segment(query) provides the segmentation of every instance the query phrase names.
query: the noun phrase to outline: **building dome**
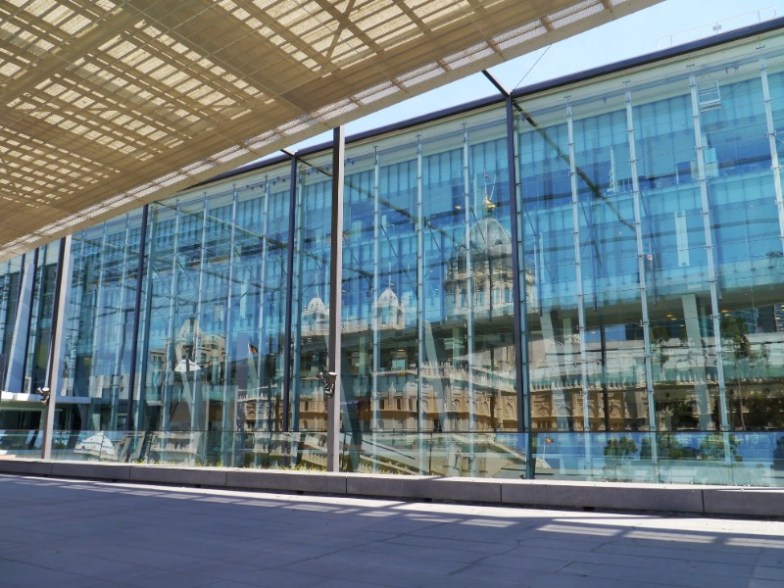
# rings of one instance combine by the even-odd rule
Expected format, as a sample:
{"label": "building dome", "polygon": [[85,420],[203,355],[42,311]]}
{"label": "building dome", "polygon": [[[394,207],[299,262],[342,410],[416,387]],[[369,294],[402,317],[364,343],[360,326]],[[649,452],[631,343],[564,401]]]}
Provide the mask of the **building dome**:
{"label": "building dome", "polygon": [[309,302],[306,309],[308,313],[313,314],[327,314],[327,308],[324,302],[320,297],[316,296]]}
{"label": "building dome", "polygon": [[399,329],[404,328],[405,322],[404,313],[398,297],[394,292],[390,286],[383,291],[374,304],[375,316],[379,327]]}
{"label": "building dome", "polygon": [[488,216],[480,220],[471,227],[469,235],[470,241],[470,247],[473,253],[485,253],[490,256],[497,257],[511,256],[512,252],[512,241],[510,233],[502,226],[500,222],[493,217]]}
{"label": "building dome", "polygon": [[389,307],[398,308],[400,307],[399,300],[397,296],[391,288],[392,287],[387,287],[381,294],[378,298],[375,304],[376,308]]}
{"label": "building dome", "polygon": [[323,300],[318,296],[311,299],[302,315],[302,330],[303,336],[320,336],[326,334],[327,325],[329,316],[329,311]]}

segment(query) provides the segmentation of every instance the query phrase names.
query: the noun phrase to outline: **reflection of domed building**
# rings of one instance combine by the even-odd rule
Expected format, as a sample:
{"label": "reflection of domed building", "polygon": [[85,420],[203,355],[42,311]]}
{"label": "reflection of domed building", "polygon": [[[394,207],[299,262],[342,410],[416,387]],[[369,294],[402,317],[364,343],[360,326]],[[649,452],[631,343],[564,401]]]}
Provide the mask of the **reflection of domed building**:
{"label": "reflection of domed building", "polygon": [[485,252],[488,257],[495,258],[503,261],[507,267],[511,268],[511,251],[512,245],[511,234],[492,216],[488,215],[473,225],[469,232],[470,246],[471,250],[477,252]]}
{"label": "reflection of domed building", "polygon": [[[442,287],[426,291],[422,306],[411,288],[397,292],[391,282],[380,288],[376,296],[361,299],[362,312],[345,312],[342,321],[343,348],[350,351],[343,360],[343,391],[347,409],[358,431],[513,431],[517,429],[516,373],[513,336],[514,282],[512,236],[502,220],[493,217],[493,202],[485,201],[485,214],[465,231],[456,231],[458,243],[445,264]],[[326,369],[328,323],[331,309],[317,295],[304,307],[301,317],[301,351],[294,364],[300,376],[295,385],[301,430],[323,431],[327,412],[320,373]],[[532,274],[526,274],[529,294],[533,284]]]}
{"label": "reflection of domed building", "polygon": [[385,289],[374,304],[374,318],[376,322],[375,327],[381,329],[403,329],[405,326],[405,316],[403,306],[390,286]]}
{"label": "reflection of domed building", "polygon": [[491,213],[490,202],[485,217],[476,222],[470,229],[468,247],[462,246],[451,262],[445,283],[445,289],[448,294],[446,303],[448,316],[467,314],[471,312],[475,315],[501,315],[513,313],[513,286],[514,274],[512,266],[512,242],[511,235]]}
{"label": "reflection of domed building", "polygon": [[302,315],[302,331],[303,335],[327,335],[329,324],[329,311],[325,303],[319,296],[315,296],[308,304]]}

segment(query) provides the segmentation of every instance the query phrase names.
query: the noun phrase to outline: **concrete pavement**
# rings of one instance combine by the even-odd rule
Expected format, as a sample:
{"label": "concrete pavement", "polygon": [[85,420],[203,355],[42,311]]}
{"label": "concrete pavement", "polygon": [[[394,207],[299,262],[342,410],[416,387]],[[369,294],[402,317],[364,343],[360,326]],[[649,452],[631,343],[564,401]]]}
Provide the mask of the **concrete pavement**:
{"label": "concrete pavement", "polygon": [[29,588],[57,586],[86,588],[113,587],[219,588],[224,587],[346,588],[373,587],[603,587],[781,588],[784,584],[784,522],[772,521],[551,510],[254,492],[0,475],[0,586]]}

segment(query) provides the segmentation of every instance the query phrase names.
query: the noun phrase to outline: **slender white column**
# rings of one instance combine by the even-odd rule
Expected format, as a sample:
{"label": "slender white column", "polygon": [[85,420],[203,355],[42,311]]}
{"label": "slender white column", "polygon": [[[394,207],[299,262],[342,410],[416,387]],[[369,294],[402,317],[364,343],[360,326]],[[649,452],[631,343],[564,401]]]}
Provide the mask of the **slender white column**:
{"label": "slender white column", "polygon": [[65,328],[63,319],[65,315],[70,279],[71,249],[72,239],[70,235],[60,240],[59,244],[61,248],[59,257],[57,296],[57,300],[55,305],[54,330],[49,350],[47,384],[50,389],[49,403],[46,412],[46,422],[41,451],[41,458],[46,460],[51,459],[52,440],[57,399],[59,392],[57,388],[60,380],[62,366],[62,362],[58,360],[63,343]]}
{"label": "slender white column", "polygon": [[[125,335],[124,330],[127,288],[125,286],[128,274],[129,262],[129,241],[130,231],[129,220],[127,216],[123,242],[122,267],[118,298],[115,311],[114,331],[120,342],[116,347],[111,378],[111,408],[109,429],[113,431],[117,430],[118,406],[122,377],[122,360]],[[125,419],[130,419],[131,415],[127,414]]]}
{"label": "slender white column", "polygon": [[[271,184],[267,176],[265,183],[265,188],[263,206],[262,241],[262,254],[260,272],[260,298],[258,320],[256,332],[260,337],[264,337],[266,297],[266,292],[269,287],[266,272],[268,249],[268,216],[269,202],[271,195]],[[255,400],[255,412],[256,418],[255,427],[257,431],[264,426],[265,420],[262,415],[266,412],[269,416],[272,406],[272,386],[268,381],[262,382],[259,376],[260,367],[254,363],[254,377],[255,383],[253,393]],[[261,363],[264,343],[261,339],[257,343],[259,354],[257,358]],[[266,402],[263,402],[262,391],[265,386],[268,392]],[[266,423],[269,425],[270,418],[266,418]],[[247,390],[249,395],[252,390]],[[271,429],[268,425],[266,429]]]}
{"label": "slender white column", "polygon": [[779,234],[782,252],[784,255],[784,199],[781,176],[781,167],[779,161],[777,142],[777,134],[772,112],[772,103],[769,85],[767,66],[765,59],[760,59],[760,74],[762,85],[764,106],[765,110],[767,129],[767,133],[771,158],[771,168],[773,177],[778,219],[779,227]]}
{"label": "slender white column", "polygon": [[[193,347],[192,354],[195,365],[200,366],[201,318],[201,310],[203,297],[205,270],[206,232],[208,220],[208,201],[205,193],[203,201],[200,247],[200,254],[197,284],[195,316],[193,326],[194,331],[192,342]],[[201,371],[197,371],[194,376],[193,402],[191,416],[191,430],[206,431],[206,421],[208,417],[207,411],[204,410],[203,420],[196,417],[201,417],[202,401],[206,406],[209,402],[209,398],[202,400],[204,392],[201,380],[203,375]]]}
{"label": "slender white column", "polygon": [[[567,108],[567,120],[569,163],[569,170],[572,200],[571,201],[573,230],[573,242],[575,258],[575,272],[578,321],[578,340],[580,359],[580,366],[581,388],[583,411],[583,430],[586,432],[590,431],[590,409],[587,370],[587,357],[585,341],[585,332],[586,328],[584,302],[580,224],[580,208],[576,167],[576,155],[573,124],[573,112],[570,104]],[[592,460],[589,436],[584,434],[586,458],[589,466]]]}
{"label": "slender white column", "polygon": [[464,186],[464,233],[466,289],[467,308],[466,329],[466,365],[468,428],[471,433],[476,432],[476,421],[474,379],[474,359],[473,355],[474,349],[474,281],[470,242],[471,214],[472,210],[468,132],[464,129],[463,138],[463,164]]}
{"label": "slender white column", "polygon": [[[653,432],[657,429],[655,406],[655,393],[653,376],[647,279],[645,262],[646,256],[643,245],[642,228],[641,193],[639,183],[638,164],[631,92],[626,92],[626,108],[628,141],[630,153],[630,170],[632,181],[632,186],[634,213],[634,221],[637,251],[638,273],[642,318],[644,364],[645,382],[648,410],[648,431]],[[654,472],[658,472],[658,448],[654,439],[651,439],[651,456]]]}
{"label": "slender white column", "polygon": [[[104,287],[105,257],[100,254],[96,269],[98,276],[95,299],[95,310],[93,314],[92,335],[92,345],[90,365],[90,373],[88,377],[88,392],[89,396],[97,395],[98,399],[102,396],[103,376],[96,375],[100,364],[98,360],[99,351],[97,341],[101,339],[101,331],[104,326],[100,324],[102,319],[102,313],[101,309],[107,292]],[[90,429],[97,430],[101,428],[99,411],[91,411],[92,422],[88,425]],[[101,227],[102,231],[100,251],[105,251],[107,243],[107,230],[105,222]]]}
{"label": "slender white column", "polygon": [[426,367],[425,340],[425,321],[424,256],[424,221],[423,198],[423,145],[418,137],[417,146],[416,208],[416,253],[417,329],[417,398],[416,402],[417,416],[417,431],[420,435],[418,446],[419,450],[418,462],[421,473],[427,473],[425,454],[425,445],[422,436],[424,432],[425,389],[424,382],[424,371]]}
{"label": "slender white column", "polygon": [[[377,146],[374,150],[373,221],[373,276],[371,300],[372,355],[371,382],[371,430],[374,434],[382,427],[379,404],[379,379],[378,375],[380,368],[380,338],[379,323],[376,311],[375,304],[379,296],[380,233],[380,164]],[[376,445],[375,439],[373,443],[374,453]],[[376,465],[374,460],[374,470]]]}
{"label": "slender white column", "polygon": [[[231,339],[232,305],[235,256],[235,236],[236,236],[238,192],[235,184],[233,185],[229,249],[229,254],[223,334],[225,343],[223,363],[222,402],[222,437],[221,441],[222,459],[223,464],[227,466],[235,465],[233,449],[238,445],[238,425],[244,427],[245,418],[237,418],[244,413],[247,402],[240,405],[239,392],[236,388],[232,398],[229,381],[231,351],[228,346]],[[228,410],[230,405],[233,410]],[[239,412],[242,405],[243,411]]]}
{"label": "slender white column", "polygon": [[[144,248],[140,253],[145,257],[144,270],[140,283],[144,289],[143,299],[145,303],[139,305],[138,311],[140,315],[139,325],[141,326],[142,336],[136,362],[132,369],[139,368],[139,375],[137,386],[139,393],[135,409],[135,427],[137,431],[145,429],[145,438],[147,433],[147,429],[161,427],[160,423],[145,423],[144,415],[147,402],[148,376],[151,367],[149,349],[151,327],[153,288],[153,283],[156,276],[152,251],[157,225],[151,205],[147,205],[145,211],[147,219],[146,228],[146,235],[143,240]],[[158,391],[161,391],[161,378],[166,378],[165,363],[159,367],[158,380]],[[140,451],[139,455],[146,458]],[[161,403],[162,409],[166,405]],[[144,449],[146,444],[142,441]],[[162,401],[162,397],[157,400]]]}
{"label": "slender white column", "polygon": [[339,472],[341,411],[342,327],[342,293],[344,173],[345,149],[345,130],[342,126],[335,129],[333,135],[332,181],[331,243],[330,288],[329,323],[329,354],[328,369],[334,376],[334,385],[332,394],[328,401],[327,471]]}
{"label": "slender white column", "polygon": [[418,138],[417,144],[416,209],[416,260],[417,323],[417,432],[422,433],[424,429],[424,375],[426,357],[425,356],[425,338],[424,263],[424,222],[423,199],[423,148],[421,142]]}
{"label": "slender white column", "polygon": [[718,293],[717,274],[715,266],[715,250],[713,239],[708,187],[705,166],[705,146],[701,127],[698,88],[695,76],[690,76],[690,88],[692,103],[692,115],[695,138],[695,144],[698,172],[698,176],[704,231],[711,306],[711,317],[714,335],[713,340],[719,390],[719,403],[721,430],[729,430],[728,419],[725,380],[723,366],[722,347],[720,323],[720,309],[718,299]]}
{"label": "slender white column", "polygon": [[[178,270],[180,223],[180,212],[179,205],[175,204],[174,211],[175,217],[174,228],[172,234],[171,270],[170,275],[169,306],[168,344],[166,361],[164,365],[168,367],[161,408],[161,429],[164,433],[169,430],[172,398],[175,382],[175,368],[177,364],[176,349],[176,316],[178,308]],[[153,257],[151,253],[150,262],[152,271]],[[170,360],[174,360],[172,364],[167,366]]]}

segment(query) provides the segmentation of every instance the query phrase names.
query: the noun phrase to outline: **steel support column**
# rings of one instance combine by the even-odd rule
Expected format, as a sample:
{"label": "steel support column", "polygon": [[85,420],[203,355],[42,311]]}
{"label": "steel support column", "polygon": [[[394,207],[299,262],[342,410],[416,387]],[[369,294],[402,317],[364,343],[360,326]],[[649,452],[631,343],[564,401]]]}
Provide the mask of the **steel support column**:
{"label": "steel support column", "polygon": [[527,323],[528,307],[527,277],[524,257],[521,253],[525,242],[524,235],[520,232],[524,225],[519,217],[522,211],[522,205],[519,199],[522,195],[518,189],[517,174],[518,153],[520,148],[515,125],[514,104],[511,95],[506,94],[505,108],[506,116],[508,182],[511,228],[513,239],[512,255],[513,285],[513,331],[515,351],[514,357],[515,361],[517,400],[518,433],[527,432],[526,465],[525,477],[530,480],[534,475],[533,437],[531,419],[531,408],[528,369],[528,327]]}
{"label": "steel support column", "polygon": [[45,460],[51,459],[52,439],[54,428],[54,422],[56,410],[57,389],[60,377],[61,366],[57,359],[63,342],[64,330],[62,316],[65,311],[65,304],[68,291],[68,284],[70,277],[70,259],[71,237],[70,235],[61,239],[58,261],[58,268],[54,302],[52,314],[52,336],[49,348],[48,366],[46,383],[50,389],[48,406],[46,412],[46,422],[41,450],[41,458]]}
{"label": "steel support column", "polygon": [[292,154],[290,169],[289,217],[288,234],[288,252],[286,274],[286,299],[284,319],[285,323],[284,332],[284,363],[282,388],[283,404],[283,417],[282,430],[288,432],[290,429],[290,409],[289,402],[291,386],[294,375],[292,371],[293,339],[292,335],[293,321],[293,281],[296,223],[297,188],[298,160],[296,156]]}
{"label": "steel support column", "polygon": [[[127,426],[128,430],[138,430],[140,423],[137,422],[137,416],[135,410],[135,389],[137,382],[137,373],[136,366],[138,358],[139,344],[139,332],[141,321],[141,312],[142,292],[144,287],[145,261],[145,254],[149,209],[149,205],[145,205],[142,210],[139,247],[135,289],[133,317],[132,336],[129,365],[129,371],[128,392],[129,396],[128,405],[128,415]],[[144,387],[144,379],[140,379],[140,385]],[[141,391],[138,397],[141,401],[143,397]],[[148,313],[145,320],[150,321]]]}
{"label": "steel support column", "polygon": [[329,329],[328,360],[329,377],[334,379],[333,395],[327,401],[328,416],[327,431],[327,471],[339,472],[340,462],[341,372],[341,354],[342,340],[341,336],[342,284],[343,213],[344,184],[345,134],[344,126],[340,126],[333,131],[332,185],[331,238]]}

